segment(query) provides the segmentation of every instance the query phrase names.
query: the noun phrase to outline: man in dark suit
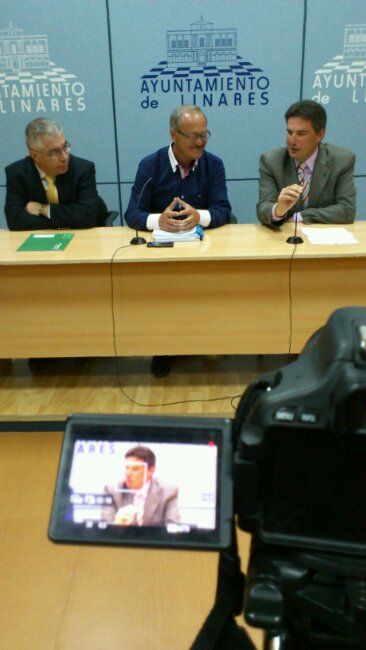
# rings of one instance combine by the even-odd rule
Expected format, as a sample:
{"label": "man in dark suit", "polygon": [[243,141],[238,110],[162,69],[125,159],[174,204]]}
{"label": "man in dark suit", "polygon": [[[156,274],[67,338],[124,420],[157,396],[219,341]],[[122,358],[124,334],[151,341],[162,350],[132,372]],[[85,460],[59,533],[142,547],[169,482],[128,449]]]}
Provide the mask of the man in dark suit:
{"label": "man in dark suit", "polygon": [[102,518],[113,524],[128,526],[132,525],[139,526],[163,526],[169,523],[179,523],[180,519],[178,504],[178,487],[165,484],[158,479],[153,478],[156,462],[155,454],[149,448],[139,445],[129,450],[125,455],[125,476],[123,481],[118,482],[116,486],[109,485],[105,486],[105,494],[112,497],[111,505],[103,507]]}
{"label": "man in dark suit", "polygon": [[70,154],[70,145],[66,140],[61,128],[56,122],[43,118],[37,118],[28,124],[25,131],[26,141],[29,154],[26,158],[13,163],[6,167],[6,190],[5,213],[9,230],[74,229],[87,228],[104,225],[108,210],[97,194],[94,163],[77,157]]}
{"label": "man in dark suit", "polygon": [[331,144],[321,143],[325,133],[327,116],[324,108],[313,100],[302,100],[290,106],[285,115],[287,126],[286,148],[278,148],[262,154],[260,161],[259,201],[257,205],[257,217],[264,224],[270,226],[278,226],[288,219],[302,221],[307,224],[316,223],[331,224],[350,223],[354,221],[356,207],[355,202],[356,192],[353,178],[355,157],[351,151]]}

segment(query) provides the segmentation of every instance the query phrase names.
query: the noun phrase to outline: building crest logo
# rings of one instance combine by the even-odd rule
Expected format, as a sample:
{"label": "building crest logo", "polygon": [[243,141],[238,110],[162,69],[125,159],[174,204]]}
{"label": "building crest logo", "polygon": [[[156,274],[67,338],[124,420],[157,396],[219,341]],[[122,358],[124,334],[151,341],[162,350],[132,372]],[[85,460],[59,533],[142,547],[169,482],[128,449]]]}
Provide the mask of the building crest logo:
{"label": "building crest logo", "polygon": [[198,104],[203,108],[209,106],[250,106],[267,105],[269,101],[269,89],[270,81],[261,68],[257,67],[237,53],[237,30],[233,28],[213,28],[213,23],[204,21],[202,15],[200,20],[191,24],[189,29],[171,30],[166,32],[166,58],[141,77],[140,93],[141,97],[140,105],[144,109],[156,109],[164,96],[176,96],[176,104]]}
{"label": "building crest logo", "polygon": [[313,89],[316,94],[312,98],[323,104],[329,104],[334,92],[342,91],[347,93],[353,103],[366,102],[366,24],[354,24],[345,26],[343,50],[343,55],[337,55],[330,61],[326,63],[319,69],[315,71]]}
{"label": "building crest logo", "polygon": [[85,100],[85,87],[74,74],[68,72],[51,61],[49,57],[48,39],[46,35],[24,35],[23,30],[13,27],[11,22],[7,28],[0,30],[0,113],[48,113],[66,111],[84,111],[86,107]]}

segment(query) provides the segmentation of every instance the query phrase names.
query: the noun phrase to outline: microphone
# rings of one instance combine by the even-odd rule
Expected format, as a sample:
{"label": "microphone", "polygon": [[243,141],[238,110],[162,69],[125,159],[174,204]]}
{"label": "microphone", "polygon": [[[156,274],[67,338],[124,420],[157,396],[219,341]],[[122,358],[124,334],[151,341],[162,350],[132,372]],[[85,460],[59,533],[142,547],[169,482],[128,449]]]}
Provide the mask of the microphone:
{"label": "microphone", "polygon": [[[295,244],[299,244],[303,243],[303,239],[299,236],[297,236],[298,214],[296,210],[295,215],[295,226],[294,235],[289,237],[286,241],[286,243]],[[306,186],[304,174],[304,170],[301,168],[301,164],[295,166],[298,174],[299,181],[302,187],[302,192],[304,192]],[[302,200],[301,202],[299,196],[296,203],[301,203],[301,207],[304,207]],[[300,168],[302,175],[300,177]]]}
{"label": "microphone", "polygon": [[[138,230],[136,227],[136,235],[130,240],[130,244],[133,245],[141,245],[146,244],[146,239],[138,235]],[[152,177],[149,177],[145,182],[141,190],[137,203],[136,210],[140,209],[139,208],[141,198],[146,186],[152,179]]]}
{"label": "microphone", "polygon": [[298,222],[297,211],[295,214],[295,226],[294,235],[287,238],[286,243],[295,244],[299,244],[303,243],[303,240],[301,236],[297,236],[297,226]]}

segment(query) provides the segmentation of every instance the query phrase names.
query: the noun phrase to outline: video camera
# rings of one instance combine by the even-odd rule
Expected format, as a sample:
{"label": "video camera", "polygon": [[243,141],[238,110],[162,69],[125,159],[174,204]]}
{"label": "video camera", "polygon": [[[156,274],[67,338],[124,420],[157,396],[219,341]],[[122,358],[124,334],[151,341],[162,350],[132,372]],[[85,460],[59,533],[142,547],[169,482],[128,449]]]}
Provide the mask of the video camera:
{"label": "video camera", "polygon": [[366,555],[366,518],[364,514],[366,499],[365,465],[366,459],[366,411],[366,308],[348,308],[335,311],[325,326],[310,339],[298,360],[254,382],[244,395],[239,405],[234,423],[234,435],[236,442],[235,464],[236,509],[240,528],[257,535],[265,543],[342,553]]}
{"label": "video camera", "polygon": [[[284,647],[363,647],[358,643],[366,638],[359,625],[366,603],[366,479],[366,308],[344,308],[333,313],[324,327],[313,335],[296,361],[255,381],[243,394],[234,419],[116,415],[72,415],[67,423],[49,531],[52,541],[216,549],[236,553],[233,537],[235,513],[239,527],[254,536],[245,599],[246,618],[250,624],[264,628],[284,638]],[[304,611],[306,620],[317,618],[326,626],[325,645],[291,645],[288,639],[289,615],[303,631]],[[332,599],[340,579],[343,601],[345,585],[351,589],[352,611],[334,610]],[[329,630],[334,628],[334,614],[346,624],[346,635],[339,646],[337,636],[331,637]],[[128,475],[132,463],[150,479],[134,485]],[[324,608],[318,597],[325,583],[331,600]],[[153,451],[154,464],[139,457],[141,447]],[[150,493],[155,486],[155,505],[150,504]],[[155,509],[156,515],[144,520],[146,513]],[[127,524],[121,516],[133,512]],[[365,581],[362,601],[360,581]],[[350,638],[356,645],[343,645]],[[239,613],[237,602],[231,613]],[[291,625],[291,639],[296,632]]]}

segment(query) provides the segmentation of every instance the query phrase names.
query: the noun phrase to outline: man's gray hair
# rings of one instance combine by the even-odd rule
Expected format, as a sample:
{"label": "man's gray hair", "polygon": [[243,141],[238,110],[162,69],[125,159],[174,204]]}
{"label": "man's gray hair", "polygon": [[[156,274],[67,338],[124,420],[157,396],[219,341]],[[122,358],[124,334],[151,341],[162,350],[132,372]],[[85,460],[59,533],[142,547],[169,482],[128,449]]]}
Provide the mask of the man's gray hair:
{"label": "man's gray hair", "polygon": [[47,135],[50,136],[55,136],[63,133],[62,128],[55,122],[46,118],[37,118],[26,125],[25,134],[26,144],[28,148],[33,150],[42,149],[43,145],[43,137]]}
{"label": "man's gray hair", "polygon": [[180,125],[180,121],[182,117],[185,113],[198,113],[202,114],[205,119],[207,124],[207,119],[205,115],[199,106],[195,105],[183,105],[173,110],[170,116],[170,128],[177,130]]}

